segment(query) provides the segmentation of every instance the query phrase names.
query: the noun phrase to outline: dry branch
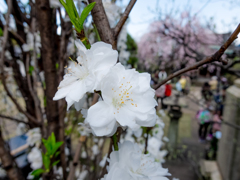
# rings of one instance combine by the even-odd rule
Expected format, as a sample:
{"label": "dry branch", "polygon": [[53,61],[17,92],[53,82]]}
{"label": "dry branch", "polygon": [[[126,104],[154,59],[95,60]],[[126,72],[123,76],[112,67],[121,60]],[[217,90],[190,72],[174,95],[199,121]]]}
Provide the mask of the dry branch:
{"label": "dry branch", "polygon": [[[237,39],[237,36],[240,32],[240,23],[237,28],[235,30],[231,35],[227,41],[221,47],[216,53],[211,56],[207,57],[204,59],[194,64],[193,66],[187,67],[176,72],[170,75],[164,80],[160,83],[158,85],[154,86],[154,89],[158,89],[159,87],[175,77],[176,77],[189,71],[197,69],[205,64],[211,63],[215,61],[221,61],[222,63],[221,57],[228,47],[232,44],[235,39]],[[224,61],[223,63],[225,63]]]}
{"label": "dry branch", "polygon": [[83,136],[81,137],[80,137],[78,146],[77,147],[74,158],[72,163],[72,167],[71,167],[69,175],[67,179],[68,180],[73,180],[75,177],[75,171],[79,161],[79,159],[81,152],[82,145],[83,143],[86,139],[87,138]]}
{"label": "dry branch", "polygon": [[131,12],[132,9],[137,0],[131,0],[125,10],[125,11],[121,17],[119,21],[114,29],[114,36],[117,40],[117,38],[120,32],[128,17],[130,12]]}
{"label": "dry branch", "polygon": [[21,120],[18,119],[13,117],[2,115],[0,113],[0,117],[6,119],[14,121],[19,123],[30,124],[28,122]]}

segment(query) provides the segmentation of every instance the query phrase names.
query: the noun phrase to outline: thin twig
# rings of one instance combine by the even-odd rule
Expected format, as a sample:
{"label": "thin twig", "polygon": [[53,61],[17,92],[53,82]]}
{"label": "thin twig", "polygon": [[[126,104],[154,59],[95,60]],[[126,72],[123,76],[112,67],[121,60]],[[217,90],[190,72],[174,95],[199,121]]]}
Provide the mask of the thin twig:
{"label": "thin twig", "polygon": [[204,59],[194,64],[193,66],[187,67],[176,72],[170,75],[164,80],[160,83],[158,85],[154,86],[154,89],[158,89],[159,87],[175,77],[176,77],[189,71],[197,69],[203,65],[206,64],[211,63],[215,61],[220,61],[220,59],[223,54],[228,47],[232,44],[235,39],[237,39],[237,36],[240,32],[240,23],[237,28],[235,30],[231,35],[227,41],[221,47],[216,53],[211,56],[207,57]]}
{"label": "thin twig", "polygon": [[29,124],[28,122],[21,120],[18,119],[13,117],[2,115],[0,113],[0,117],[3,118],[10,120],[15,121],[20,123]]}
{"label": "thin twig", "polygon": [[120,32],[128,17],[130,12],[131,12],[132,9],[137,0],[131,0],[125,10],[125,11],[121,17],[119,21],[114,29],[114,37],[117,38],[119,33],[120,33]]}
{"label": "thin twig", "polygon": [[[30,57],[28,56],[30,56],[29,53],[27,53],[26,58],[26,64],[27,74],[26,72],[28,86],[30,91],[30,93],[33,98],[35,107],[35,111],[37,119],[38,122],[41,123],[43,122],[42,113],[41,107],[39,99],[37,95],[37,93],[33,87],[31,80],[31,78],[29,72]],[[35,84],[36,86],[36,83]]]}
{"label": "thin twig", "polygon": [[[110,158],[110,155],[112,151],[113,147],[113,142],[111,138],[110,139],[110,143],[108,151],[107,158]],[[108,163],[107,160],[102,170],[100,177],[103,177],[107,172],[107,167]]]}
{"label": "thin twig", "polygon": [[79,140],[79,143],[76,150],[74,158],[72,164],[72,168],[71,166],[70,172],[68,176],[67,180],[73,180],[75,176],[75,171],[79,161],[80,153],[81,155],[81,150],[83,142],[85,142],[86,138],[87,137],[81,136]]}

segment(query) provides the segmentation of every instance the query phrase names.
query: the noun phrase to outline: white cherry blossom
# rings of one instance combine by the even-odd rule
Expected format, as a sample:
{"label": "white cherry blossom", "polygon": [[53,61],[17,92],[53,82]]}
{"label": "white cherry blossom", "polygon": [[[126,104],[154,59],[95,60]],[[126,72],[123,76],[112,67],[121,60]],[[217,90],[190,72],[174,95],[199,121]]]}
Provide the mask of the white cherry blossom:
{"label": "white cherry blossom", "polygon": [[156,112],[155,107],[157,104],[154,98],[155,92],[150,86],[150,75],[147,73],[138,73],[135,69],[127,70],[119,63],[113,67],[105,77],[101,84],[101,89],[103,100],[90,107],[88,111],[87,118],[85,119],[85,123],[88,123],[92,129],[94,134],[98,136],[110,136],[115,133],[116,130],[119,125],[123,127],[128,127],[135,131],[135,130],[139,130],[140,126],[151,127],[155,125],[156,119]]}
{"label": "white cherry blossom", "polygon": [[38,169],[42,167],[42,155],[40,150],[36,147],[34,147],[34,149],[33,147],[31,151],[28,155],[27,158],[30,163],[31,163],[31,167],[33,170]]}
{"label": "white cherry blossom", "polygon": [[68,106],[67,110],[73,104],[75,104],[75,108],[79,110],[80,101],[86,92],[94,92],[95,89],[99,89],[99,85],[102,79],[108,72],[111,67],[117,62],[117,58],[118,54],[116,50],[113,50],[111,45],[103,42],[98,42],[93,44],[89,50],[83,45],[81,41],[76,41],[76,45],[80,54],[77,59],[77,62],[71,62],[68,68],[67,67],[68,73],[64,77],[64,78],[60,83],[58,90],[53,99],[54,100],[58,100],[64,98],[66,99]]}
{"label": "white cherry blossom", "polygon": [[120,151],[113,151],[110,155],[109,165],[107,169],[109,173],[105,175],[101,180],[120,180],[124,179],[129,180],[168,180],[168,178],[164,177],[169,175],[168,170],[161,167],[161,164],[155,162],[154,158],[147,154],[142,154],[141,150],[137,145],[132,143],[128,141],[125,141],[124,143],[120,145],[119,150]]}
{"label": "white cherry blossom", "polygon": [[41,135],[40,128],[36,128],[29,130],[26,135],[27,135],[27,144],[31,146],[36,145],[38,147],[40,146],[41,142]]}

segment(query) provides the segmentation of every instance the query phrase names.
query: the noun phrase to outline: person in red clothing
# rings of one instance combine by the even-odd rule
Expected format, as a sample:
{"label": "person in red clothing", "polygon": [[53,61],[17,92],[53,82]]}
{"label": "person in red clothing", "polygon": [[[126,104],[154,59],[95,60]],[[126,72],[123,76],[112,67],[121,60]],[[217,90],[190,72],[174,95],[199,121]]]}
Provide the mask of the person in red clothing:
{"label": "person in red clothing", "polygon": [[169,81],[168,81],[166,85],[165,86],[165,97],[170,97],[171,96],[172,88],[172,87]]}

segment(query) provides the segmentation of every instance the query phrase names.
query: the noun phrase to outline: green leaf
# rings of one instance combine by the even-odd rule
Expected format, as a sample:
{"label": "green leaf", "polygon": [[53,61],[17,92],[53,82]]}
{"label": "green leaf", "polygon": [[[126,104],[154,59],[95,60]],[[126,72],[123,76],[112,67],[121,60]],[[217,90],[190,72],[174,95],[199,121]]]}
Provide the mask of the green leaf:
{"label": "green leaf", "polygon": [[42,141],[47,151],[47,153],[50,153],[52,149],[51,145],[49,141],[50,140],[46,140],[42,138]]}
{"label": "green leaf", "polygon": [[54,133],[52,131],[51,138],[51,144],[53,147],[56,142],[56,139]]}
{"label": "green leaf", "polygon": [[[45,95],[44,98],[44,107],[47,107],[47,99]],[[43,82],[44,89],[46,89],[46,84],[47,83]]]}
{"label": "green leaf", "polygon": [[78,22],[78,20],[79,16],[74,3],[73,0],[66,0],[66,3],[62,2],[64,0],[60,0],[61,4],[62,3],[66,10],[72,23],[75,27],[78,30],[76,31],[80,31],[80,29],[77,22]]}
{"label": "green leaf", "polygon": [[42,154],[43,163],[46,170],[49,171],[50,167],[50,161],[51,163],[49,156],[47,155]]}
{"label": "green leaf", "polygon": [[51,155],[53,155],[63,143],[64,142],[56,142],[53,146],[52,150]]}
{"label": "green leaf", "polygon": [[77,10],[73,1],[74,0],[67,0],[67,3],[69,7],[72,7],[73,12],[75,16],[75,18],[78,18],[79,16]]}
{"label": "green leaf", "polygon": [[81,14],[80,19],[80,23],[79,21],[80,25],[80,29],[83,29],[83,25],[85,20],[87,17],[89,13],[93,8],[95,6],[96,2],[92,2],[94,3],[90,3],[87,7],[85,7]]}
{"label": "green leaf", "polygon": [[63,0],[59,0],[62,5],[63,5],[65,9],[67,9],[67,5]]}
{"label": "green leaf", "polygon": [[57,165],[60,161],[60,160],[53,162],[52,166],[53,166]]}
{"label": "green leaf", "polygon": [[28,72],[31,76],[34,69],[34,67],[33,66],[29,66],[29,68]]}
{"label": "green leaf", "polygon": [[58,71],[59,65],[59,63],[56,63],[55,66]]}
{"label": "green leaf", "polygon": [[1,27],[0,30],[0,36],[3,36],[3,31]]}
{"label": "green leaf", "polygon": [[34,170],[31,174],[31,175],[36,176],[38,176],[45,172],[45,170],[43,169],[38,169]]}
{"label": "green leaf", "polygon": [[60,151],[57,151],[54,156],[57,157],[60,153]]}

